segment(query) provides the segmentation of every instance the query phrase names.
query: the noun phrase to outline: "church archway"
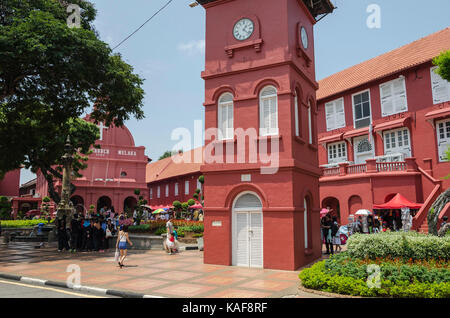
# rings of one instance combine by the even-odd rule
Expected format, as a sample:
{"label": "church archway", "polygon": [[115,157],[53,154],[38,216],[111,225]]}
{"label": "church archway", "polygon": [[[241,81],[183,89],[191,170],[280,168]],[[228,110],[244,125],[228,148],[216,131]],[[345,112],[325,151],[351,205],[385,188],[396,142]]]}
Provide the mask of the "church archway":
{"label": "church archway", "polygon": [[340,204],[338,199],[333,197],[326,197],[322,202],[322,208],[330,208],[332,211],[331,215],[334,216],[336,216],[338,218],[338,222],[341,222],[341,217]]}
{"label": "church archway", "polygon": [[135,197],[129,196],[131,197],[127,197],[124,201],[124,204],[123,211],[128,214],[129,213],[131,212],[131,214],[133,213],[134,209],[137,205],[137,200]]}
{"label": "church archway", "polygon": [[81,196],[77,195],[75,195],[69,200],[72,202],[75,209],[78,214],[84,214],[86,209],[85,208],[84,204],[84,200]]}
{"label": "church archway", "polygon": [[103,196],[99,198],[97,202],[97,212],[99,212],[101,208],[105,207],[106,206],[107,208],[111,208],[112,205],[111,200],[108,196]]}
{"label": "church archway", "polygon": [[348,202],[349,208],[349,213],[350,215],[355,213],[360,209],[362,209],[362,198],[357,195],[355,195],[350,197]]}

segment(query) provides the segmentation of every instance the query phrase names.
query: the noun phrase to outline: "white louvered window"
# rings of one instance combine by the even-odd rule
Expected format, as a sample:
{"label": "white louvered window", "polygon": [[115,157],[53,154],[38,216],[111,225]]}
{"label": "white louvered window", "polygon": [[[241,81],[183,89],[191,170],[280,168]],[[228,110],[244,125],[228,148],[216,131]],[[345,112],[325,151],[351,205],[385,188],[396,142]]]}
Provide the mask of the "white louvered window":
{"label": "white louvered window", "polygon": [[403,112],[408,111],[405,79],[406,78],[402,77],[386,83],[380,85],[381,107],[382,113],[382,117],[384,117]]}
{"label": "white louvered window", "polygon": [[294,98],[294,103],[295,125],[295,136],[300,136],[300,128],[299,117],[298,100],[298,94],[296,90]]}
{"label": "white louvered window", "polygon": [[271,86],[268,86],[261,90],[260,97],[260,136],[278,135],[278,116],[277,95],[277,91],[275,87]]}
{"label": "white louvered window", "polygon": [[175,183],[174,194],[176,196],[180,195],[179,194],[178,183]]}
{"label": "white louvered window", "polygon": [[159,185],[157,188],[157,198],[160,198],[161,191],[159,190],[161,190]]}
{"label": "white louvered window", "polygon": [[169,185],[166,185],[165,190],[165,196],[168,197],[169,195]]}
{"label": "white louvered window", "polygon": [[309,139],[309,144],[311,144],[313,143],[312,126],[312,113],[311,106],[312,108],[311,102],[309,102],[308,109],[308,121]]}
{"label": "white louvered window", "polygon": [[150,194],[150,199],[153,199],[153,188],[150,188],[150,193],[149,196]]}
{"label": "white louvered window", "polygon": [[232,139],[234,138],[234,131],[233,108],[233,95],[230,93],[225,93],[219,98],[218,115],[218,128],[219,140]]}
{"label": "white louvered window", "polygon": [[345,127],[346,124],[345,121],[344,98],[340,98],[340,99],[335,100],[325,104],[326,122],[327,127],[327,131],[335,130],[336,129]]}
{"label": "white louvered window", "polygon": [[437,136],[437,143],[438,147],[439,161],[442,162],[448,161],[446,158],[446,150],[447,152],[450,146],[450,119],[446,119],[446,120],[436,122]]}
{"label": "white louvered window", "polygon": [[439,67],[435,66],[437,67],[432,67],[430,71],[431,73],[431,81],[433,100],[433,104],[438,104],[450,101],[450,82],[442,78],[439,74],[435,73],[435,70]]}
{"label": "white louvered window", "polygon": [[344,142],[340,142],[331,144],[328,145],[328,163],[330,164],[343,162],[347,161],[347,152],[345,140]]}
{"label": "white louvered window", "polygon": [[305,249],[307,249],[309,248],[308,235],[308,207],[307,200],[305,197],[304,202],[304,235],[305,245]]}
{"label": "white louvered window", "polygon": [[185,195],[189,195],[189,181],[185,181]]}
{"label": "white louvered window", "polygon": [[200,181],[197,179],[197,189],[200,189],[200,192],[202,188],[201,185]]}

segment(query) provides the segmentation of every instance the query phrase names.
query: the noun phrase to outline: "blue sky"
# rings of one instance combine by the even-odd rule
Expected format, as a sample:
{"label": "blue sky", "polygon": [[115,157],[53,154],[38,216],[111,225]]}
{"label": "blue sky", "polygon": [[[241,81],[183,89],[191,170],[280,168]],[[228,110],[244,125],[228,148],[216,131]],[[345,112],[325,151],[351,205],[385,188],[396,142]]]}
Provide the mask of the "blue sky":
{"label": "blue sky", "polygon": [[[117,50],[136,72],[146,79],[143,87],[146,93],[144,104],[145,120],[129,120],[126,124],[134,136],[136,145],[146,147],[146,154],[155,161],[166,150],[170,150],[178,141],[171,141],[171,133],[175,128],[184,127],[194,131],[194,120],[203,120],[204,82],[199,76],[204,67],[205,10],[200,6],[189,8],[190,0],[174,0],[168,7],[148,23],[136,34],[120,46]],[[339,71],[450,26],[450,0],[331,0],[337,7],[334,13],[326,17],[316,25],[315,34],[317,79],[321,79]],[[164,5],[169,0],[91,0],[96,6],[98,14],[95,24],[102,40],[114,47]],[[370,14],[365,11],[372,4],[377,4],[381,10],[381,28],[368,29],[366,21]],[[34,177],[24,170],[21,177],[21,184]]]}

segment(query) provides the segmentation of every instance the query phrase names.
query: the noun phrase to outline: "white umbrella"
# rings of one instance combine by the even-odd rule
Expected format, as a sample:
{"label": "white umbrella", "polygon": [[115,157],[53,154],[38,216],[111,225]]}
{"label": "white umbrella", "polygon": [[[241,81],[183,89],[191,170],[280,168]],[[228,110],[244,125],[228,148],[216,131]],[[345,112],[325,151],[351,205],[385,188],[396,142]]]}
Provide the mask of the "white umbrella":
{"label": "white umbrella", "polygon": [[371,214],[372,214],[369,210],[363,209],[359,210],[354,214],[357,215],[367,216]]}

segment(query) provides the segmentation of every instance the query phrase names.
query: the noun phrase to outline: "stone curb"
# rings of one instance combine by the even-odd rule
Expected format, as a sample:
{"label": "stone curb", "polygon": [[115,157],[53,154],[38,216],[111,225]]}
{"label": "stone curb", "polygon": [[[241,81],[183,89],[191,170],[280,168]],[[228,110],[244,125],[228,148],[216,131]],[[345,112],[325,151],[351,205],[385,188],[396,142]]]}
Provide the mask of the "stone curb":
{"label": "stone curb", "polygon": [[50,286],[57,287],[79,291],[91,292],[95,294],[117,296],[123,298],[165,298],[160,296],[148,295],[130,292],[124,291],[104,289],[102,288],[69,284],[58,281],[45,280],[34,278],[28,277],[9,274],[0,273],[0,278],[17,281],[33,285]]}

